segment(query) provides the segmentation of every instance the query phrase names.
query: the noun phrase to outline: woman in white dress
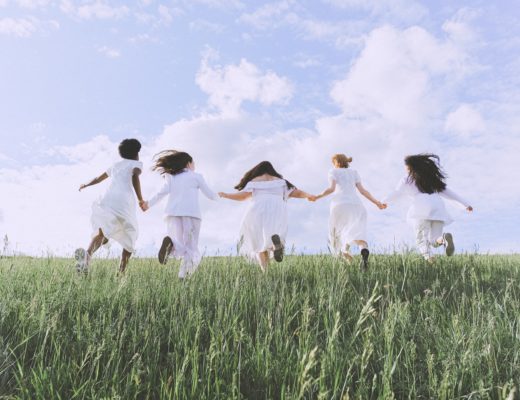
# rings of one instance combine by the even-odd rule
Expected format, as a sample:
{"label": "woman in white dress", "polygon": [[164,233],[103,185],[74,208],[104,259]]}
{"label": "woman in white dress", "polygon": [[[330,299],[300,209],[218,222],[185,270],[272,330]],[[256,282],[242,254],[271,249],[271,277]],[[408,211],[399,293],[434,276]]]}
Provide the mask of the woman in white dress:
{"label": "woman in white dress", "polygon": [[283,259],[284,249],[288,227],[288,220],[286,202],[289,197],[311,199],[311,195],[298,189],[280,175],[268,161],[263,161],[247,172],[235,187],[240,192],[236,193],[227,193],[219,192],[219,197],[240,201],[251,199],[251,202],[243,218],[240,231],[240,240],[239,245],[241,253],[251,258],[256,258],[261,268],[265,272],[268,266],[270,253],[273,253],[275,260],[280,263]]}
{"label": "woman in white dress", "polygon": [[153,169],[160,172],[164,177],[165,181],[163,186],[144,206],[145,210],[161,201],[164,197],[168,196],[165,212],[165,217],[167,229],[167,233],[162,242],[158,256],[160,264],[166,264],[170,254],[182,259],[179,272],[179,277],[184,278],[188,275],[194,273],[201,261],[201,257],[198,247],[198,242],[201,224],[201,215],[198,196],[199,190],[207,197],[212,200],[217,200],[218,196],[209,188],[201,174],[194,172],[195,164],[189,153],[170,150],[159,153]]}
{"label": "woman in white dress", "polygon": [[330,186],[320,194],[315,196],[316,200],[332,194],[332,198],[330,206],[329,229],[329,239],[330,247],[334,254],[342,254],[348,262],[352,261],[352,256],[349,251],[352,244],[358,245],[361,249],[361,267],[368,268],[369,251],[367,241],[367,215],[366,210],[356,192],[360,193],[379,208],[383,209],[383,204],[374,198],[363,186],[358,172],[349,166],[353,159],[343,154],[335,154],[332,158],[333,169],[329,171],[328,177]]}
{"label": "woman in white dress", "polygon": [[93,231],[93,237],[87,250],[80,248],[75,251],[75,257],[77,261],[76,269],[80,272],[87,272],[91,257],[102,245],[113,239],[123,247],[120,265],[120,272],[124,272],[132,253],[135,251],[135,245],[138,235],[138,228],[136,212],[136,196],[142,208],[144,202],[142,196],[139,176],[142,170],[142,164],[139,160],[140,142],[135,139],[124,139],[119,146],[119,153],[122,159],[96,178],[89,182],[80,186],[80,191],[90,186],[95,185],[110,177],[111,183],[103,197],[93,204],[91,220]]}
{"label": "woman in white dress", "polygon": [[433,263],[432,249],[444,245],[446,256],[454,255],[455,248],[452,233],[443,233],[443,227],[453,221],[446,209],[442,198],[450,199],[462,205],[469,212],[473,211],[472,206],[465,200],[449,189],[445,182],[446,176],[438,164],[440,158],[433,154],[419,154],[405,157],[405,164],[407,172],[407,176],[401,179],[395,190],[384,199],[383,203],[392,203],[402,197],[409,197],[413,200],[407,215],[407,219],[414,227],[416,235],[416,243],[421,254],[429,263]]}

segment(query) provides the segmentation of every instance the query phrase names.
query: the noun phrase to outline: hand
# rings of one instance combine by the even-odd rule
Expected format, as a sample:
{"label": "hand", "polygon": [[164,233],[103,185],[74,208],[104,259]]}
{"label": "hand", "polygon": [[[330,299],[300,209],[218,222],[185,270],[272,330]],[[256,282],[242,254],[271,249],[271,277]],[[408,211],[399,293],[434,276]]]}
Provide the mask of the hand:
{"label": "hand", "polygon": [[81,191],[88,186],[85,184],[81,184],[79,188],[79,191]]}
{"label": "hand", "polygon": [[145,212],[149,209],[149,206],[147,201],[141,200],[140,202],[139,200],[139,205],[142,211]]}
{"label": "hand", "polygon": [[319,197],[315,195],[309,195],[307,198],[307,200],[311,202],[316,202],[314,201],[318,200]]}
{"label": "hand", "polygon": [[465,209],[469,212],[472,212],[473,211],[473,207],[472,206],[469,206]]}
{"label": "hand", "polygon": [[227,196],[227,194],[223,192],[218,192],[218,196],[222,198],[226,198]]}
{"label": "hand", "polygon": [[387,208],[387,204],[379,202],[376,203],[376,204],[379,209],[382,210],[386,209]]}

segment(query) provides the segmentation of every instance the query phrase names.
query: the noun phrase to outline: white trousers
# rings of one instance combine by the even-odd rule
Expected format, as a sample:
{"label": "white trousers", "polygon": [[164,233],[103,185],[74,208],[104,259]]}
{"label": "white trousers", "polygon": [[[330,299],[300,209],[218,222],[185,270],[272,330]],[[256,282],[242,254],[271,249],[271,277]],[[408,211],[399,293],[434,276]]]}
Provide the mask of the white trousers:
{"label": "white trousers", "polygon": [[443,232],[444,222],[436,220],[416,220],[414,227],[416,235],[416,242],[418,249],[421,254],[425,259],[429,259],[431,256],[431,247],[438,247],[437,242],[438,238],[442,237]]}
{"label": "white trousers", "polygon": [[188,217],[167,217],[166,221],[167,225],[167,234],[172,239],[174,246],[174,250],[171,254],[176,258],[181,259],[181,263],[178,277],[183,278],[190,274],[194,273],[201,261],[201,256],[198,247],[198,241],[200,232],[201,222],[200,218]]}

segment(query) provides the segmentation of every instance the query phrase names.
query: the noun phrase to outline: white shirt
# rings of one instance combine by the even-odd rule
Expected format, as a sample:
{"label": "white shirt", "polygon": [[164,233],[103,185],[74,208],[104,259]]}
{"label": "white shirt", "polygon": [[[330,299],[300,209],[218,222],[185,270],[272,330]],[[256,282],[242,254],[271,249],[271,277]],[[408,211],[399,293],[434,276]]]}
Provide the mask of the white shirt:
{"label": "white shirt", "polygon": [[176,175],[166,174],[164,176],[165,182],[162,188],[147,202],[150,207],[158,203],[164,197],[168,194],[168,200],[165,209],[165,214],[167,217],[172,216],[186,216],[201,219],[201,215],[198,196],[199,188],[205,196],[212,200],[217,200],[218,196],[207,185],[202,175],[194,172],[186,168],[184,171]]}
{"label": "white shirt", "polygon": [[412,198],[412,204],[407,215],[407,220],[431,220],[442,221],[447,224],[451,223],[453,220],[446,210],[443,197],[457,202],[466,208],[470,206],[466,200],[447,188],[441,192],[435,192],[431,194],[420,192],[415,183],[409,182],[407,177],[403,177],[399,182],[395,190],[384,199],[382,203],[390,203],[395,201],[402,197],[406,196]]}
{"label": "white shirt", "polygon": [[331,197],[331,208],[337,205],[346,203],[351,204],[361,204],[361,201],[357,194],[356,184],[362,182],[357,171],[350,168],[334,168],[329,171],[328,177],[330,185],[331,184],[336,181],[336,188]]}

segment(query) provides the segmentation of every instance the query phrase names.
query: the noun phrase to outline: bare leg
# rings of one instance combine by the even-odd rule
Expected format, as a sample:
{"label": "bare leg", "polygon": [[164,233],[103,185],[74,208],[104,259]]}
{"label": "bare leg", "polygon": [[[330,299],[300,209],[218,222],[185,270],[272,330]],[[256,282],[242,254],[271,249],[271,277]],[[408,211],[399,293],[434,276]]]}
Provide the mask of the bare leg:
{"label": "bare leg", "polygon": [[269,253],[266,251],[262,252],[259,252],[257,256],[262,272],[266,272],[269,262]]}
{"label": "bare leg", "polygon": [[127,251],[128,250],[123,249],[121,257],[119,272],[120,270],[120,273],[124,273],[132,253]]}
{"label": "bare leg", "polygon": [[87,252],[89,257],[91,257],[101,246],[102,245],[108,242],[108,239],[104,236],[102,231],[99,228],[99,233],[92,239],[88,249]]}

